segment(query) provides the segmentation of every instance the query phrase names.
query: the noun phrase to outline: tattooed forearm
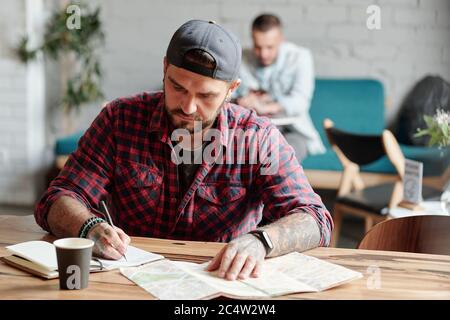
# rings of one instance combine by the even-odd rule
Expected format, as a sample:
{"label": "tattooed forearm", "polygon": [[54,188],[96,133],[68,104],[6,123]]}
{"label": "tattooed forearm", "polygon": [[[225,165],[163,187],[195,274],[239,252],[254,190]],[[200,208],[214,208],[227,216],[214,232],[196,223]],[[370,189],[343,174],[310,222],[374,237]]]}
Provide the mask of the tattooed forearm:
{"label": "tattooed forearm", "polygon": [[52,205],[47,216],[47,221],[53,234],[58,237],[77,237],[81,227],[86,220],[93,216],[83,204],[76,200],[67,196],[63,196],[55,201]]}
{"label": "tattooed forearm", "polygon": [[298,212],[285,217],[277,221],[262,228],[268,233],[274,245],[274,249],[269,256],[274,257],[294,251],[299,251],[299,252],[314,248],[318,246],[320,242],[320,231],[317,223],[311,215],[303,212]]}
{"label": "tattooed forearm", "polygon": [[[47,219],[51,232],[58,237],[78,237],[81,228],[85,221],[94,216],[83,204],[76,200],[69,197],[63,196],[53,203],[48,214]],[[108,259],[118,259],[124,255],[130,239],[121,229],[113,227],[104,222],[99,223],[92,227],[88,233],[87,237],[95,242],[93,250],[94,255]]]}

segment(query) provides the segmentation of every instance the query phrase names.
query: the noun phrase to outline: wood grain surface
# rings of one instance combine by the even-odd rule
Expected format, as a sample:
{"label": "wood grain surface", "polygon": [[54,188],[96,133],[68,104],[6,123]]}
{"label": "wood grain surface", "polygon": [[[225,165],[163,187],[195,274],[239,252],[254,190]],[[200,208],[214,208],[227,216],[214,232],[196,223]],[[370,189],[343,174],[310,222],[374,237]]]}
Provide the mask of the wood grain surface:
{"label": "wood grain surface", "polygon": [[[309,293],[295,294],[281,297],[277,299],[450,299],[450,256],[353,249],[327,248],[317,248],[304,253],[363,273],[364,277],[344,285],[318,293]],[[58,280],[44,280],[0,262],[0,299],[154,299],[151,295],[121,275],[118,270],[91,274],[89,287],[83,290],[67,291],[59,290]],[[179,241],[149,238],[133,237],[132,244],[142,249],[161,254],[170,259],[197,262],[209,261],[224,244],[187,241]],[[55,239],[37,226],[32,216],[19,217],[15,216],[0,216],[0,256],[8,255],[5,246],[31,240],[44,240],[51,241]]]}

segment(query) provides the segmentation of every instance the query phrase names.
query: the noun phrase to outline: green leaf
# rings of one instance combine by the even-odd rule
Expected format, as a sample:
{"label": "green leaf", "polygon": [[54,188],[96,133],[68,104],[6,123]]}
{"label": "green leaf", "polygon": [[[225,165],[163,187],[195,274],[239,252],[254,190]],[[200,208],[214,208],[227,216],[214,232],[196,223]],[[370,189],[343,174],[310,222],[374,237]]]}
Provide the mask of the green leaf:
{"label": "green leaf", "polygon": [[416,137],[416,138],[425,136],[429,134],[429,132],[426,128],[425,130],[422,130],[418,132],[413,136]]}
{"label": "green leaf", "polygon": [[28,50],[28,38],[29,37],[26,36],[22,37],[18,45],[14,50],[17,55],[22,62],[25,63],[31,60],[35,59],[36,55],[39,50]]}
{"label": "green leaf", "polygon": [[433,126],[435,122],[433,117],[426,115],[424,115],[423,118],[424,120],[427,125],[427,127],[431,127]]}
{"label": "green leaf", "polygon": [[449,125],[445,123],[444,123],[440,126],[444,137],[448,137],[449,135]]}
{"label": "green leaf", "polygon": [[66,25],[68,14],[65,8],[53,12],[46,24],[44,35],[44,43],[33,51],[27,50],[28,39],[23,37],[16,49],[16,53],[21,60],[25,62],[35,58],[38,51],[42,51],[45,55],[54,60],[58,60],[61,55],[70,53],[74,53],[80,64],[80,73],[74,74],[68,79],[65,92],[62,101],[62,106],[67,112],[73,108],[77,109],[82,105],[96,100],[103,97],[100,85],[102,75],[100,61],[95,53],[96,49],[104,43],[104,33],[102,29],[102,23],[100,19],[101,8],[90,9],[85,1],[80,1],[78,5],[81,7],[81,29],[69,30]]}

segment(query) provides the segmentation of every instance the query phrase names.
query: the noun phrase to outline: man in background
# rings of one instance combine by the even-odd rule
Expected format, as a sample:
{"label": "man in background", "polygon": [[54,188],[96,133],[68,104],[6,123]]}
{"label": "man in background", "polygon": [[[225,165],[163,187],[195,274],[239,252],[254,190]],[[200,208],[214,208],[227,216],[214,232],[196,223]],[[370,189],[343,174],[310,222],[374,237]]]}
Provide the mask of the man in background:
{"label": "man in background", "polygon": [[260,116],[272,116],[297,117],[292,125],[285,126],[279,129],[294,149],[299,162],[308,155],[324,153],[325,148],[311,120],[309,113],[310,104],[314,89],[314,70],[311,52],[307,49],[285,41],[282,32],[282,25],[279,18],[271,14],[262,14],[255,19],[252,24],[253,49],[244,50],[240,72],[241,84],[234,95],[239,105],[255,110]]}

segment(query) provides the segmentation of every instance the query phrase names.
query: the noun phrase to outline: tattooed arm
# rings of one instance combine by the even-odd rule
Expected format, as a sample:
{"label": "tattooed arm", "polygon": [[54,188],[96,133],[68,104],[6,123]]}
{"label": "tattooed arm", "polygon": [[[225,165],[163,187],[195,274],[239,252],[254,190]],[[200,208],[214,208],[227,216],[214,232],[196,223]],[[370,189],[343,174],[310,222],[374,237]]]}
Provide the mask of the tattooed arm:
{"label": "tattooed arm", "polygon": [[[256,237],[250,234],[246,234],[233,240],[217,254],[208,266],[209,271],[219,269],[218,276],[223,277],[229,280],[234,280],[237,278],[244,279],[249,276],[256,277],[261,273],[261,267],[266,255],[266,249],[260,240]],[[320,241],[320,231],[317,223],[312,216],[307,213],[301,212],[295,212],[273,223],[261,228],[267,232],[274,245],[274,248],[267,257],[273,257],[285,254],[294,251],[304,251],[318,246]]]}
{"label": "tattooed arm", "polygon": [[[265,219],[273,222],[260,228],[266,231],[274,246],[269,256],[272,257],[282,255],[294,251],[303,251],[317,247],[328,245],[331,236],[332,220],[330,215],[320,198],[312,189],[305,176],[302,168],[295,157],[293,150],[277,130],[272,127],[266,137],[271,137],[266,141],[266,146],[272,147],[271,156],[261,160],[263,164],[261,168],[268,169],[265,173],[257,175],[252,192],[259,195],[264,206],[262,215]],[[266,254],[265,246],[257,237],[251,234],[247,234],[233,240],[216,255],[208,266],[209,271],[218,269],[218,276],[231,280],[252,276],[257,277],[261,272],[261,267]]]}
{"label": "tattooed arm", "polygon": [[[94,216],[82,203],[68,196],[62,196],[56,200],[50,208],[47,219],[51,232],[57,237],[78,237],[78,234],[84,222],[88,219]],[[87,237],[95,242],[93,253],[97,256],[109,259],[119,259],[124,255],[127,246],[130,242],[130,238],[119,228],[113,227],[106,223],[99,223],[90,230]]]}
{"label": "tattooed arm", "polygon": [[261,228],[267,232],[274,245],[274,248],[268,257],[273,257],[285,254],[294,251],[302,252],[316,247],[320,245],[321,234],[317,223],[313,217],[310,214],[302,212],[295,212],[271,224]]}

